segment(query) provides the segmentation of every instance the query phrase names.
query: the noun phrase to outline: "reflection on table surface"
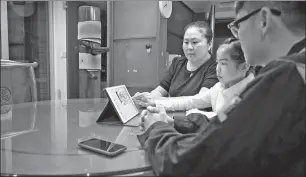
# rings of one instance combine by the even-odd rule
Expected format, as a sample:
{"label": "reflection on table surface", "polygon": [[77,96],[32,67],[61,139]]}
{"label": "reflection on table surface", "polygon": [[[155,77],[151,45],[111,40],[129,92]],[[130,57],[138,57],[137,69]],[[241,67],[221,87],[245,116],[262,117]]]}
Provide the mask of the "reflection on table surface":
{"label": "reflection on table surface", "polygon": [[[34,175],[56,175],[99,174],[108,174],[121,171],[122,173],[143,171],[151,168],[148,160],[136,137],[135,132],[140,130],[136,127],[132,127],[113,125],[102,125],[95,123],[107,102],[105,99],[91,99],[89,100],[48,101],[17,104],[12,106],[11,112],[6,114],[1,114],[1,174]],[[128,150],[119,156],[112,158],[82,150],[77,145],[78,142],[94,137],[126,145]]]}

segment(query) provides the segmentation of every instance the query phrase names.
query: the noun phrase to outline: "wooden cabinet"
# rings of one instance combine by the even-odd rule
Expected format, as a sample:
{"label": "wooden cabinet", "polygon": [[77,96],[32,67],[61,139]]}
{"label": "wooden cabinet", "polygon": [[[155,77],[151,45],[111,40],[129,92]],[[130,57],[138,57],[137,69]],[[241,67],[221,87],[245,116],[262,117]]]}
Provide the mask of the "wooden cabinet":
{"label": "wooden cabinet", "polygon": [[[114,43],[114,85],[124,84],[131,87],[155,87],[158,81],[158,67],[157,52],[156,38],[145,38],[141,39],[132,39],[116,40]],[[153,45],[150,53],[147,53],[145,46],[147,44]]]}
{"label": "wooden cabinet", "polygon": [[113,14],[114,16],[113,21],[114,29],[113,27],[114,35],[114,40],[119,39],[128,39],[137,38],[152,37],[156,37],[158,21],[157,20],[159,16],[158,3],[157,1],[114,1],[113,8]]}
{"label": "wooden cabinet", "polygon": [[173,11],[171,16],[170,17],[167,21],[168,25],[167,26],[167,51],[171,54],[178,54],[182,55],[184,54],[182,48],[184,32],[184,27],[185,29],[186,25],[192,22],[194,13],[188,8],[184,4],[183,2],[175,1],[173,1]]}
{"label": "wooden cabinet", "polygon": [[[112,85],[119,85],[124,84],[129,88],[133,88],[141,90],[145,88],[149,90],[158,86],[160,79],[160,72],[165,72],[158,67],[164,64],[165,59],[163,58],[162,53],[166,51],[166,38],[161,39],[161,31],[166,29],[161,29],[161,24],[164,26],[166,19],[161,18],[158,6],[158,1],[113,1],[113,43],[111,49],[111,59],[112,64],[111,69],[112,79],[110,83]],[[151,45],[151,51],[148,53],[146,49],[146,45]]]}

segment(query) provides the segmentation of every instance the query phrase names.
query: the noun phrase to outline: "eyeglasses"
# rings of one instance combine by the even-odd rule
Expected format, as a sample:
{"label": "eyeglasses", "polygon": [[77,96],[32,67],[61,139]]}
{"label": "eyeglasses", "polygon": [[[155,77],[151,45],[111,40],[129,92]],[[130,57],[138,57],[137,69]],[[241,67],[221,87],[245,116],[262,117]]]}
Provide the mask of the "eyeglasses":
{"label": "eyeglasses", "polygon": [[[245,21],[251,17],[253,15],[259,12],[262,8],[258,8],[260,9],[255,10],[248,14],[242,17],[241,18],[234,21],[227,25],[228,29],[230,29],[234,37],[238,39],[238,35],[239,25],[241,22]],[[277,15],[275,16],[280,16],[281,14],[282,13],[278,10],[272,9],[270,9],[272,14]]]}

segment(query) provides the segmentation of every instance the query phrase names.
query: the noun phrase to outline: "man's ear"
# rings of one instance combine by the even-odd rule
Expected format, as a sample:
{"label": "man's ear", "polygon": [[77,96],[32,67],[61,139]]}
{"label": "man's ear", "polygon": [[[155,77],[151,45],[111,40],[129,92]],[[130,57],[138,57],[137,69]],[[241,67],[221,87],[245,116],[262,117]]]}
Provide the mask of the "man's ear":
{"label": "man's ear", "polygon": [[260,19],[259,28],[261,31],[261,39],[264,39],[266,35],[271,27],[272,18],[272,14],[269,8],[267,7],[263,7],[259,13],[260,18],[258,19]]}

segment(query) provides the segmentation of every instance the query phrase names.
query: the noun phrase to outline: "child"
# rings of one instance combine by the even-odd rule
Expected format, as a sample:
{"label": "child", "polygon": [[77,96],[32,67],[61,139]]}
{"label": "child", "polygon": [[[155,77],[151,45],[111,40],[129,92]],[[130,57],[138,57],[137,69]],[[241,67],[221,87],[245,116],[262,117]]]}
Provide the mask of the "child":
{"label": "child", "polygon": [[230,106],[234,97],[239,95],[244,90],[248,83],[249,83],[254,79],[254,75],[250,71],[250,66],[245,63],[245,59],[240,45],[239,41],[232,41],[229,39],[222,44],[220,46],[217,51],[217,65],[216,69],[217,75],[219,82],[215,84],[212,88],[205,92],[201,92],[197,95],[185,97],[171,98],[163,100],[150,100],[150,105],[153,106],[159,105],[164,107],[167,110],[177,111],[178,110],[189,110],[195,108],[202,109],[212,107],[213,111],[218,114],[219,113]]}

